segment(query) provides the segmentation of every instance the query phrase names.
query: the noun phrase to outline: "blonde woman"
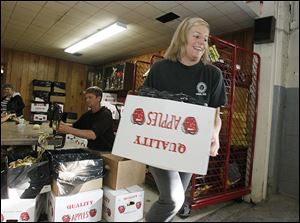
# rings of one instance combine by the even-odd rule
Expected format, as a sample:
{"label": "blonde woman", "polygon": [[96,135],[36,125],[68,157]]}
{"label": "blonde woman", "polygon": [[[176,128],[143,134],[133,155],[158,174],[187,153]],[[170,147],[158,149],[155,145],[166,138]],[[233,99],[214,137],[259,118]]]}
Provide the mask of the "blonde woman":
{"label": "blonde woman", "polygon": [[[161,91],[166,91],[174,93],[183,93],[195,98],[200,104],[211,107],[217,108],[215,118],[214,132],[211,144],[210,155],[215,157],[218,153],[219,145],[219,134],[221,127],[221,120],[219,116],[219,107],[226,103],[225,87],[221,71],[216,67],[208,63],[208,52],[209,24],[201,18],[185,18],[179,25],[164,56],[164,59],[153,64],[143,85]],[[187,173],[162,169],[150,166],[149,169],[153,176],[157,185],[159,192],[159,200],[155,202],[146,216],[146,221],[153,222],[167,222],[172,220],[183,204],[185,199],[185,193],[190,181],[192,173]]]}

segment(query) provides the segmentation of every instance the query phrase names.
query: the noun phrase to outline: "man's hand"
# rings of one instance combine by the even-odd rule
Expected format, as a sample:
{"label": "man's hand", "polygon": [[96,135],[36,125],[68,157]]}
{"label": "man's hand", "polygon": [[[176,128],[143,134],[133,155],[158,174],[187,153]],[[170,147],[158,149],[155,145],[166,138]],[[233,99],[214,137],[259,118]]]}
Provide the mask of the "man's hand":
{"label": "man's hand", "polygon": [[96,139],[96,135],[94,131],[92,130],[85,130],[79,129],[69,126],[69,124],[61,121],[57,130],[59,132],[65,134],[70,134],[74,135],[78,137],[84,138],[90,140],[88,139],[94,140]]}
{"label": "man's hand", "polygon": [[70,133],[70,126],[69,126],[65,123],[61,121],[59,124],[57,131],[61,133],[66,134]]}

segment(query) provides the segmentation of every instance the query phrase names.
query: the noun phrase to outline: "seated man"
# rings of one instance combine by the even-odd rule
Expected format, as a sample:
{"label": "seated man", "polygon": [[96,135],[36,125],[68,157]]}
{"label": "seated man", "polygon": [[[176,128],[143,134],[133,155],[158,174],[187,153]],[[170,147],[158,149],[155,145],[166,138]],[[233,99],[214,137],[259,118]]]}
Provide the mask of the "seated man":
{"label": "seated man", "polygon": [[102,89],[96,86],[86,88],[85,94],[86,102],[90,110],[81,116],[78,121],[75,122],[72,127],[62,122],[61,121],[58,128],[58,132],[62,133],[75,135],[75,136],[87,139],[88,143],[87,147],[92,150],[104,152],[111,151],[113,144],[115,136],[113,132],[113,123],[112,114],[110,110],[100,105],[100,102],[102,98]]}

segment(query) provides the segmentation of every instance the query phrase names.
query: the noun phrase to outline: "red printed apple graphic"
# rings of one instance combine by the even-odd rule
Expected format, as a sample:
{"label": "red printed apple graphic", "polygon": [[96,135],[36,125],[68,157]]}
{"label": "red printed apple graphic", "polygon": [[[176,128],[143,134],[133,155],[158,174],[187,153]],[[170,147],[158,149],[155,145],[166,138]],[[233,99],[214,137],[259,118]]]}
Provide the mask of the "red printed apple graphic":
{"label": "red printed apple graphic", "polygon": [[2,213],[1,214],[1,222],[5,221],[4,220],[4,217]]}
{"label": "red printed apple graphic", "polygon": [[125,209],[125,206],[120,206],[118,207],[119,213],[124,213]]}
{"label": "red printed apple graphic", "polygon": [[108,207],[107,209],[107,215],[110,216],[111,216],[111,211]]}
{"label": "red printed apple graphic", "polygon": [[29,214],[26,212],[22,212],[24,213],[21,213],[20,217],[22,221],[28,221],[29,219]]}
{"label": "red printed apple graphic", "polygon": [[70,220],[70,216],[69,215],[65,215],[62,217],[62,221],[65,222],[69,222]]}
{"label": "red printed apple graphic", "polygon": [[131,118],[133,119],[131,120],[133,124],[137,124],[140,125],[144,124],[145,120],[145,116],[144,112],[142,108],[136,108],[133,113]]}
{"label": "red printed apple graphic", "polygon": [[91,209],[90,212],[90,216],[93,217],[95,216],[97,212],[96,209]]}
{"label": "red printed apple graphic", "polygon": [[141,207],[141,202],[137,202],[136,205],[137,209],[140,209]]}
{"label": "red printed apple graphic", "polygon": [[185,119],[183,123],[183,129],[184,133],[194,135],[198,132],[198,128],[196,120],[194,117],[189,117],[185,118]]}

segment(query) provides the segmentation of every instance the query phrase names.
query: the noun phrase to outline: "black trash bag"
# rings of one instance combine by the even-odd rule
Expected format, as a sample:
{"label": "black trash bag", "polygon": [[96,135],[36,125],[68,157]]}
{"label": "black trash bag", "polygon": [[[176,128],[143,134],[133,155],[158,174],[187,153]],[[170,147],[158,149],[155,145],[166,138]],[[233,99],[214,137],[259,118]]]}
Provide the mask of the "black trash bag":
{"label": "black trash bag", "polygon": [[72,191],[75,187],[88,181],[103,177],[104,176],[103,165],[103,159],[85,150],[81,149],[69,149],[65,150],[58,150],[48,151],[50,159],[50,166],[53,177],[59,185],[61,193],[66,194]]}
{"label": "black trash bag", "polygon": [[139,93],[137,93],[141,96],[157,98],[165,99],[183,102],[192,104],[203,105],[202,103],[195,98],[183,93],[173,93],[166,91],[159,91],[149,87],[143,86],[139,89]]}
{"label": "black trash bag", "polygon": [[[32,199],[36,197],[40,192],[45,185],[51,185],[51,180],[49,164],[46,154],[43,154],[40,162],[34,163],[30,165],[15,167],[17,168],[7,168],[7,187],[14,189],[14,188],[23,191],[19,198],[26,199]],[[13,152],[8,152],[8,163],[15,161],[18,159],[22,159],[29,155],[33,157],[37,158],[38,155],[36,151],[30,151],[30,152],[14,150]]]}
{"label": "black trash bag", "polygon": [[7,187],[7,158],[6,154],[3,154],[1,150],[1,199],[6,199],[8,198]]}

